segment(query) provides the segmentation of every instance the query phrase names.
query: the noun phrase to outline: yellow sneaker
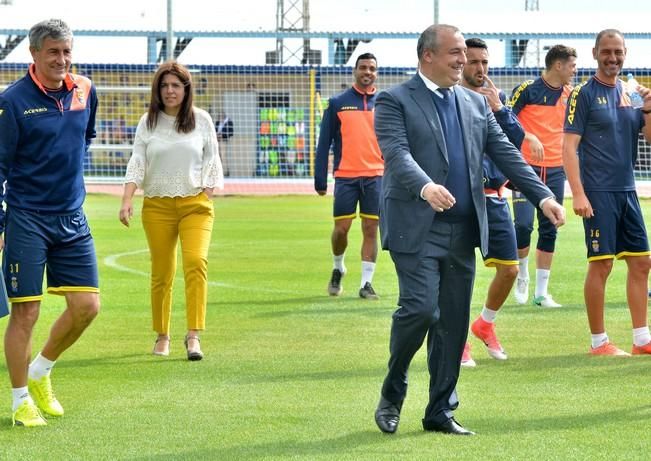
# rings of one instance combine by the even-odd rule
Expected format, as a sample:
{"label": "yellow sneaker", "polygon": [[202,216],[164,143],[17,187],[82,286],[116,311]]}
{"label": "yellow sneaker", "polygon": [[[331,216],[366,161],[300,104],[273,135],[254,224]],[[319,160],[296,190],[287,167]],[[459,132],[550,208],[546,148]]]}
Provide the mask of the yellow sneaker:
{"label": "yellow sneaker", "polygon": [[29,392],[39,409],[46,414],[52,416],[62,416],[64,413],[64,409],[56,398],[52,389],[50,377],[47,375],[38,380],[28,379],[28,388]]}
{"label": "yellow sneaker", "polygon": [[13,426],[35,427],[48,425],[46,421],[41,414],[41,413],[35,404],[26,400],[20,405],[12,415],[12,420]]}

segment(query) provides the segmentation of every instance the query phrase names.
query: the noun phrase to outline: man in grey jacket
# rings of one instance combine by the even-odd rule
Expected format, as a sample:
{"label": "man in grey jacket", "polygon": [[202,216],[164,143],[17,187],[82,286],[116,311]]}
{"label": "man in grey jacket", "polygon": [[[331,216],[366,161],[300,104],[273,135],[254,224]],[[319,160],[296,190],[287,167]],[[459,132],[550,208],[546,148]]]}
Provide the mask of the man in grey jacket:
{"label": "man in grey jacket", "polygon": [[466,339],[475,266],[474,250],[477,245],[486,253],[488,241],[488,229],[484,195],[482,159],[485,152],[509,179],[559,227],[565,220],[565,210],[555,201],[551,192],[539,179],[500,129],[484,96],[458,85],[466,59],[465,39],[456,27],[448,25],[432,25],[421,34],[418,43],[419,72],[413,79],[379,94],[376,102],[375,125],[378,141],[385,160],[385,168],[380,209],[380,225],[383,249],[389,250],[397,271],[400,291],[398,307],[393,316],[388,369],[375,417],[377,425],[383,432],[392,433],[397,430],[401,408],[407,391],[407,371],[411,360],[427,336],[430,382],[429,401],[423,421],[424,430],[463,435],[473,435],[453,418],[453,411],[458,405],[456,387],[463,348]]}

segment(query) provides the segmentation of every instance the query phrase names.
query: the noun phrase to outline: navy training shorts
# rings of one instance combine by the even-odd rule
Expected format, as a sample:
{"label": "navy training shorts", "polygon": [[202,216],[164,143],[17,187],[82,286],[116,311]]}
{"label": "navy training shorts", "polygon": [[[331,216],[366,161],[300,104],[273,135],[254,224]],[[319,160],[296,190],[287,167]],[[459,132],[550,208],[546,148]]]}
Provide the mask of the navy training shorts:
{"label": "navy training shorts", "polygon": [[359,213],[361,218],[378,219],[379,215],[379,201],[380,199],[382,176],[376,176],[374,177],[342,178],[335,178],[333,213],[334,219],[355,218],[357,211],[357,205],[359,202]]}
{"label": "navy training shorts", "polygon": [[66,292],[99,292],[98,269],[93,239],[84,213],[82,208],[69,215],[50,215],[9,207],[6,214],[5,245],[3,255],[3,269],[10,302],[24,302],[41,300],[44,270],[47,274],[47,289],[49,293],[62,294]]}

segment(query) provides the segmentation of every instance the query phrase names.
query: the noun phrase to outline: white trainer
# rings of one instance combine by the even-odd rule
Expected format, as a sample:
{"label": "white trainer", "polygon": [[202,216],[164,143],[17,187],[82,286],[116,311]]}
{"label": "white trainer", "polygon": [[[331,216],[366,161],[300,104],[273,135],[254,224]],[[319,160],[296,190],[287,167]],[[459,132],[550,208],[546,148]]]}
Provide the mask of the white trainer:
{"label": "white trainer", "polygon": [[516,284],[514,292],[515,299],[518,304],[526,304],[528,300],[528,296],[529,278],[523,278],[517,277]]}
{"label": "white trainer", "polygon": [[541,296],[535,297],[533,300],[533,304],[539,307],[546,308],[558,308],[562,307],[562,305],[553,300],[552,296],[549,294]]}

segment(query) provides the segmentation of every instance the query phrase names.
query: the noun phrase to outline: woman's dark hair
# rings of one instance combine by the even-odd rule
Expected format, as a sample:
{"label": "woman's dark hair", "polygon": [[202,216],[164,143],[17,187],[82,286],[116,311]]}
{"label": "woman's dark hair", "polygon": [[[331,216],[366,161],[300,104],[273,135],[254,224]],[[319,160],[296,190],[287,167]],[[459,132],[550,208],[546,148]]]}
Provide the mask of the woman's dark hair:
{"label": "woman's dark hair", "polygon": [[195,128],[195,118],[193,108],[193,85],[190,73],[187,68],[175,61],[166,61],[160,65],[153,78],[150,103],[148,111],[147,126],[151,131],[156,127],[159,113],[165,108],[161,95],[161,86],[163,79],[167,74],[171,74],[175,76],[180,80],[184,87],[184,98],[182,102],[178,113],[176,117],[175,128],[178,133],[187,133],[192,132]]}

